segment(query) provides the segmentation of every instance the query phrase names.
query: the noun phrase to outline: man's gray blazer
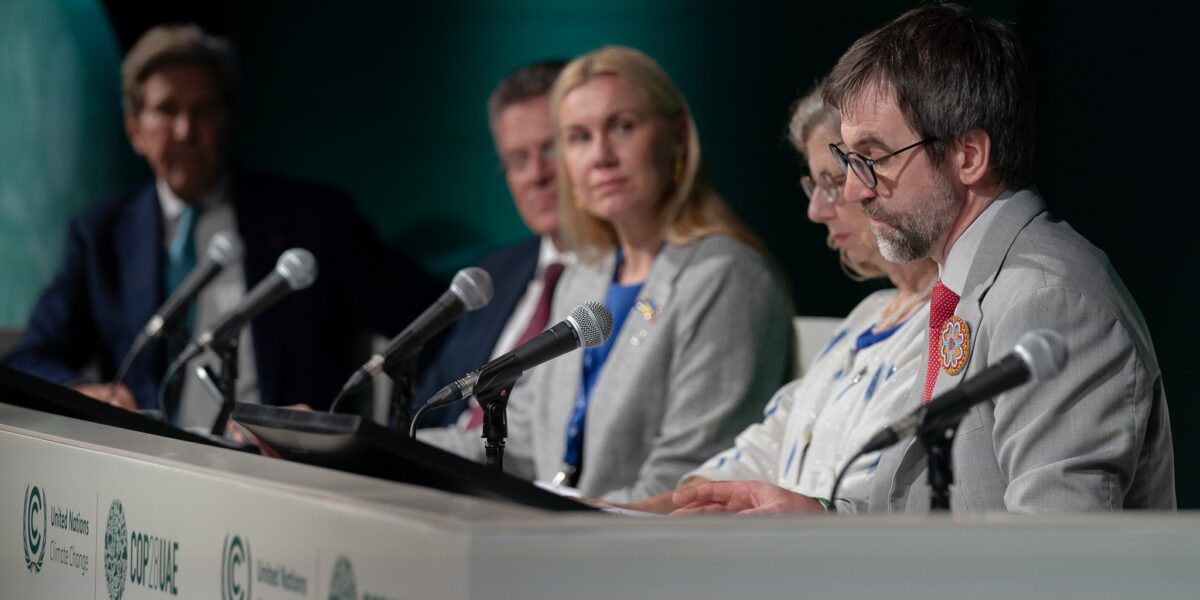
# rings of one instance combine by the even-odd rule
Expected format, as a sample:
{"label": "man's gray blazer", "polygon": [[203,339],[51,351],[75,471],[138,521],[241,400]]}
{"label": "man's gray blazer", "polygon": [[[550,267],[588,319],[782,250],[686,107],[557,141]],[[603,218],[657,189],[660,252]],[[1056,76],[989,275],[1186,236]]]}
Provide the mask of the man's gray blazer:
{"label": "man's gray blazer", "polygon": [[[951,488],[953,510],[1037,512],[1111,510],[1127,508],[1172,509],[1176,507],[1170,426],[1161,374],[1148,329],[1137,306],[1104,255],[1065,223],[1051,217],[1034,189],[1016,191],[991,224],[972,263],[956,313],[970,325],[971,347],[967,367],[955,377],[940,372],[933,396],[953,387],[1010,353],[1021,335],[1042,327],[1058,331],[1067,342],[1069,358],[1065,371],[1049,381],[1028,384],[972,408],[961,422],[953,448],[955,483]],[[926,511],[929,504],[925,453],[919,441],[905,440],[883,453],[873,484],[868,508],[872,511]],[[922,374],[909,403],[914,408],[922,404]]]}
{"label": "man's gray blazer", "polygon": [[[640,303],[626,319],[592,392],[586,416],[582,472],[577,487],[587,496],[619,501],[637,500],[673,489],[679,477],[730,445],[738,433],[756,420],[773,392],[791,377],[792,334],[790,304],[762,254],[737,241],[721,235],[710,235],[686,246],[664,245],[639,295]],[[515,391],[508,405],[509,440],[505,455],[505,470],[526,478],[550,480],[562,467],[567,424],[580,392],[583,352],[577,351],[548,362],[524,375],[529,379]],[[551,323],[564,318],[579,304],[590,301],[602,302],[613,279],[614,255],[610,253],[594,264],[579,262],[565,270],[555,295]],[[481,461],[482,457],[480,434],[422,430],[419,438]]]}

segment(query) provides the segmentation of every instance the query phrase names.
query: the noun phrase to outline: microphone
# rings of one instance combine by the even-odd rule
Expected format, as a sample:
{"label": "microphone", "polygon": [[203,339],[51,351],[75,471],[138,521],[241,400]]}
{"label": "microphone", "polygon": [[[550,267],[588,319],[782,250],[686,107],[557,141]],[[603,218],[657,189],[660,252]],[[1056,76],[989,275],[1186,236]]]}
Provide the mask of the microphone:
{"label": "microphone", "polygon": [[225,268],[241,260],[243,253],[242,247],[236,236],[228,231],[221,231],[214,234],[210,239],[205,252],[207,260],[193,269],[148,321],[136,338],[124,358],[111,385],[112,389],[122,381],[133,361],[150,342],[160,337],[180,319],[193,299]]}
{"label": "microphone", "polygon": [[458,271],[451,282],[449,289],[402,331],[393,338],[383,352],[374,355],[347,380],[339,394],[339,398],[352,394],[366,387],[372,379],[382,372],[390,372],[401,362],[411,357],[430,339],[466,312],[477,310],[487,305],[493,297],[493,284],[490,275],[480,267],[469,267]]}
{"label": "microphone", "polygon": [[227,231],[221,231],[212,236],[206,250],[207,261],[193,270],[150,319],[141,334],[148,342],[158,337],[163,330],[179,319],[192,299],[225,268],[241,260],[243,249],[233,234]]}
{"label": "microphone", "polygon": [[512,384],[527,370],[580,347],[593,347],[604,343],[612,333],[613,319],[608,310],[599,302],[587,302],[576,307],[569,317],[539,334],[521,346],[489,362],[479,369],[442,388],[422,407],[422,411],[430,410],[451,404],[474,394],[483,395]]}
{"label": "microphone", "polygon": [[199,334],[178,357],[174,364],[182,364],[199,354],[203,349],[225,341],[237,334],[246,323],[293,291],[302,290],[312,285],[317,276],[317,265],[312,253],[302,248],[293,248],[284,252],[278,260],[273,272],[259,282],[253,289],[249,291],[239,304],[227,312],[214,324]]}
{"label": "microphone", "polygon": [[1030,380],[1043,381],[1059,374],[1065,366],[1068,358],[1067,346],[1061,336],[1052,330],[1041,329],[1028,332],[1021,337],[1013,351],[979,373],[886,427],[869,440],[860,452],[859,456],[888,447],[909,436],[943,430],[956,424],[971,406],[1016,387]]}

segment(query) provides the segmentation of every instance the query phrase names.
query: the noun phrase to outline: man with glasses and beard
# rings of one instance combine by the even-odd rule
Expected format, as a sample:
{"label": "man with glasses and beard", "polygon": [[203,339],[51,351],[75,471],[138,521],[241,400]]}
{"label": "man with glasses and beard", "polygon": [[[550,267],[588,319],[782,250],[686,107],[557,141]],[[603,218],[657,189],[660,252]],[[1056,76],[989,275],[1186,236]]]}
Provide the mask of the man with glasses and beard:
{"label": "man with glasses and beard", "polygon": [[[965,511],[1062,512],[1135,508],[1172,510],[1176,507],[1170,427],[1161,373],[1147,327],[1136,304],[1103,253],[1065,223],[1052,217],[1032,182],[1033,92],[1025,57],[1013,31],[954,4],[918,7],[857,41],[842,57],[827,80],[823,99],[841,111],[843,145],[829,146],[847,176],[844,198],[862,205],[885,258],[900,263],[931,257],[941,268],[931,301],[928,365],[908,402],[912,410],[1000,360],[1027,331],[1046,328],[1062,334],[1070,356],[1066,371],[1047,381],[1028,384],[970,408],[959,425],[952,448],[954,477],[951,509]],[[930,504],[924,445],[904,439],[881,456],[868,499],[836,499],[837,510],[926,511]],[[739,482],[723,482],[681,490],[674,499],[680,505],[724,504],[727,512],[768,506],[778,511],[812,509],[814,503],[789,492],[756,495],[754,489],[733,489]]]}

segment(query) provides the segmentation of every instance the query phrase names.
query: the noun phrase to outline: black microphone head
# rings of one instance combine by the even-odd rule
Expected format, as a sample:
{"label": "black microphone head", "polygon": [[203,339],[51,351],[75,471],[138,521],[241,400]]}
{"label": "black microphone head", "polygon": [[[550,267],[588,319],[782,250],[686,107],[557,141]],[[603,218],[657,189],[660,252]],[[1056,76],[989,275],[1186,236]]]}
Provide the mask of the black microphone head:
{"label": "black microphone head", "polygon": [[613,318],[610,312],[600,303],[593,301],[578,305],[566,320],[571,324],[579,336],[582,347],[595,347],[605,342],[612,333],[613,327]]}
{"label": "black microphone head", "polygon": [[302,248],[293,248],[284,252],[278,260],[274,271],[284,279],[293,291],[305,289],[313,284],[317,276],[317,263],[312,253]]}
{"label": "black microphone head", "polygon": [[455,275],[450,286],[450,291],[461,300],[467,311],[473,311],[484,307],[491,301],[494,291],[492,279],[484,269],[477,267],[469,267],[459,270]]}
{"label": "black microphone head", "polygon": [[1028,332],[1022,336],[1013,350],[1028,367],[1033,380],[1040,381],[1054,377],[1062,371],[1068,361],[1068,352],[1066,343],[1057,332],[1047,329],[1041,329]]}
{"label": "black microphone head", "polygon": [[222,231],[215,233],[210,239],[206,251],[207,257],[213,262],[223,267],[227,267],[241,260],[243,255],[243,248],[237,236],[228,231]]}

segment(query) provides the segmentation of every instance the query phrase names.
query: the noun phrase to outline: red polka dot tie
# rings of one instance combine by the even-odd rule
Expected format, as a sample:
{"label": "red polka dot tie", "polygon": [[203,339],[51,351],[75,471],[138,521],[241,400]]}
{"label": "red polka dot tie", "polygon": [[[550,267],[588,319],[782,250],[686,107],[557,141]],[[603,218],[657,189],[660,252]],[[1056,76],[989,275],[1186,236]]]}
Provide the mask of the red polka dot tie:
{"label": "red polka dot tie", "polygon": [[941,363],[939,351],[941,330],[949,318],[953,315],[960,297],[939,281],[932,291],[930,311],[928,357],[927,371],[924,388],[923,403],[929,403]]}

